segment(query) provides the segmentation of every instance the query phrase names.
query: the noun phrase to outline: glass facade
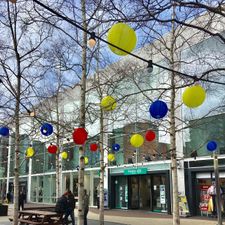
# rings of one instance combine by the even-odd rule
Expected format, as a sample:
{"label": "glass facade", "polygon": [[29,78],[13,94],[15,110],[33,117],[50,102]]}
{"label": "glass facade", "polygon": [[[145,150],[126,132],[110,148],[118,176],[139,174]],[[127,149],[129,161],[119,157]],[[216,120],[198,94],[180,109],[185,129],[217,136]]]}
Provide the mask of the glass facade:
{"label": "glass facade", "polygon": [[42,202],[55,203],[56,201],[56,181],[55,174],[50,174],[52,175],[36,176],[32,176],[31,181],[31,201],[34,202]]}
{"label": "glass facade", "polygon": [[188,131],[188,135],[185,136],[184,141],[185,146],[184,147],[184,153],[186,157],[206,156],[212,154],[212,152],[208,151],[207,150],[206,146],[208,141],[214,140],[218,143],[217,152],[219,154],[225,154],[225,114],[222,114],[218,115],[212,116],[197,120],[190,121],[189,124],[190,127]]}
{"label": "glass facade", "polygon": [[[123,165],[128,167],[138,165],[165,160],[170,158],[169,144],[159,142],[159,130],[149,122],[139,122],[125,125],[124,127],[114,129],[112,133],[108,136],[109,148],[110,153],[112,144],[117,143],[120,145],[120,150],[115,154],[116,161],[108,163],[111,167],[119,167]],[[47,150],[49,143],[42,142],[38,140],[32,140],[26,135],[21,135],[21,140],[20,147],[21,151],[20,158],[20,186],[27,194],[28,177],[31,176],[31,189],[30,198],[31,202],[55,203],[56,199],[55,154],[49,154]],[[168,182],[164,174],[156,173],[158,174],[151,174],[132,176],[118,176],[112,179],[113,186],[110,195],[114,196],[112,205],[114,208],[135,209],[140,209],[158,212],[164,212],[168,211],[168,195],[165,190],[168,188]],[[185,157],[193,156],[193,152],[197,151],[196,156],[203,156],[212,154],[206,150],[206,141],[215,140],[218,144],[218,153],[225,154],[225,114],[222,114],[198,120],[189,121],[188,135],[184,135],[184,151]],[[77,197],[78,193],[78,180],[79,148],[69,141],[63,145],[61,151],[66,151],[68,154],[68,158],[62,161],[62,190],[71,189]],[[89,163],[86,167],[85,174],[85,188],[87,188],[91,198],[91,205],[98,205],[98,199],[96,190],[99,182],[99,159],[100,155],[99,151],[93,153],[89,149],[89,145],[93,140],[86,143],[85,156],[89,158]],[[0,151],[0,187],[1,193],[6,193],[7,175],[8,145],[9,138],[1,138]],[[136,132],[140,133],[144,136],[147,129],[155,130],[156,138],[153,142],[146,142],[138,149],[134,148],[130,143],[130,138],[132,133]],[[13,193],[14,154],[15,150],[14,137],[12,136],[11,145],[9,184],[9,191]],[[29,159],[25,159],[25,152],[32,142],[35,154],[32,160],[30,174],[29,173]],[[161,169],[162,166],[159,168],[154,167],[153,171]],[[205,162],[208,166],[212,164],[211,162]],[[194,162],[194,160],[189,162],[191,166]],[[198,162],[197,167],[202,166]],[[99,141],[97,136],[95,141]],[[2,194],[1,198],[5,198]]]}

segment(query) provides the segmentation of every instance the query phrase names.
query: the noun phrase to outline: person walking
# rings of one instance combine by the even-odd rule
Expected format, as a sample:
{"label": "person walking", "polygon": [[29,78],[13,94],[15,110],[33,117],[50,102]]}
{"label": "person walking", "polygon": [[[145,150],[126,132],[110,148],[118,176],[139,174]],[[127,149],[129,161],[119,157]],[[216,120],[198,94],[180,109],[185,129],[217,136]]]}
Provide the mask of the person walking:
{"label": "person walking", "polygon": [[84,225],[87,225],[87,216],[89,209],[89,194],[88,196],[87,191],[88,190],[84,189],[84,195],[83,199],[84,207]]}
{"label": "person walking", "polygon": [[65,219],[66,220],[67,220],[69,216],[70,216],[70,217],[72,221],[72,225],[75,225],[75,217],[74,213],[75,205],[75,198],[72,192],[70,190],[67,192],[68,196],[68,208],[66,212]]}

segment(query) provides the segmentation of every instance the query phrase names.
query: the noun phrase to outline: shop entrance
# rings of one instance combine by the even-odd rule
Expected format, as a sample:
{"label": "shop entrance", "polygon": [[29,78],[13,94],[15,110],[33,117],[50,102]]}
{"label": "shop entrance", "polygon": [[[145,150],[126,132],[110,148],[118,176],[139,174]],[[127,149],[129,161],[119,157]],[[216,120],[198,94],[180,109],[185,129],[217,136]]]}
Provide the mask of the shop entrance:
{"label": "shop entrance", "polygon": [[167,212],[166,190],[166,179],[165,175],[143,175],[141,176],[132,176],[128,177],[129,195],[129,208],[132,209],[140,209],[153,211],[158,212]]}
{"label": "shop entrance", "polygon": [[168,177],[165,172],[161,174],[153,174],[139,175],[117,176],[112,176],[111,181],[111,193],[112,191],[111,200],[111,207],[121,209],[130,209],[145,210],[157,212],[168,212],[168,205],[171,204],[166,201],[169,199],[169,182]]}
{"label": "shop entrance", "polygon": [[151,210],[152,206],[151,189],[151,179],[150,175],[146,175],[148,176],[132,176],[128,177],[129,183],[129,208],[134,209],[147,209]]}

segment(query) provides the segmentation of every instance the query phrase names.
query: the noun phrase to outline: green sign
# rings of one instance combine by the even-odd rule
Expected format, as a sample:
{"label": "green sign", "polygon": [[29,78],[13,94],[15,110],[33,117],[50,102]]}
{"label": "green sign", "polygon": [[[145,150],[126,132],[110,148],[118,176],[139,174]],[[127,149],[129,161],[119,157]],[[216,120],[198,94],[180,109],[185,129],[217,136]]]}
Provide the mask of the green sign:
{"label": "green sign", "polygon": [[148,169],[146,168],[134,168],[130,169],[124,169],[124,175],[134,175],[143,174],[147,174]]}

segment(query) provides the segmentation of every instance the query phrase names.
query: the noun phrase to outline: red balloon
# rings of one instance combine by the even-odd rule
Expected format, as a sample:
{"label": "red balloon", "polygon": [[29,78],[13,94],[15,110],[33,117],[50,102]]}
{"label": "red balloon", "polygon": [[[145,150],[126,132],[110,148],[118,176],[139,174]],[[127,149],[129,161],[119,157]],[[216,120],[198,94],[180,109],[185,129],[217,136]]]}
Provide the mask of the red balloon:
{"label": "red balloon", "polygon": [[58,149],[56,145],[52,145],[48,146],[48,152],[51,154],[56,154],[57,150]]}
{"label": "red balloon", "polygon": [[74,130],[74,131],[72,135],[73,135],[73,139],[75,143],[75,144],[79,145],[83,145],[87,139],[88,135],[87,130],[86,132],[85,128],[77,128],[75,129]]}
{"label": "red balloon", "polygon": [[154,131],[150,130],[148,130],[145,135],[145,139],[148,141],[153,141],[155,139],[156,135]]}
{"label": "red balloon", "polygon": [[94,152],[97,151],[98,147],[99,146],[95,143],[91,143],[90,146],[90,150]]}

